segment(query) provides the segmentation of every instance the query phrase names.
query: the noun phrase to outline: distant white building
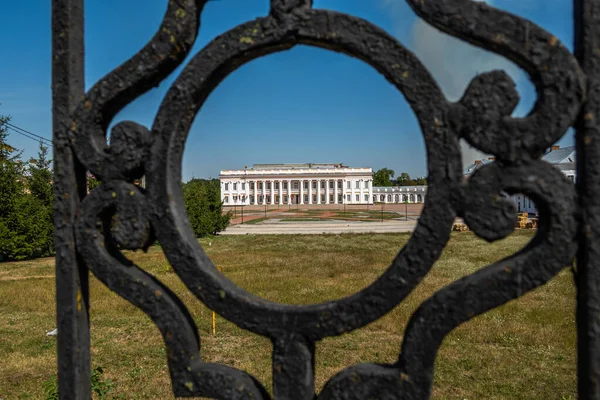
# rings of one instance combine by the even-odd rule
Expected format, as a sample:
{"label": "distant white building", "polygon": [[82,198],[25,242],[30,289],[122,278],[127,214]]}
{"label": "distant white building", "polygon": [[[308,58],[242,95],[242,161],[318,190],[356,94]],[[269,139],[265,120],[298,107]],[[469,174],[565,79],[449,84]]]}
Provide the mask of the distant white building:
{"label": "distant white building", "polygon": [[251,168],[245,168],[241,170],[225,170],[220,172],[221,200],[225,206],[231,205],[320,204],[372,204],[373,194],[373,172],[371,168],[354,168],[338,164],[256,164]]}
{"label": "distant white building", "polygon": [[424,203],[427,192],[427,186],[400,186],[396,187],[374,187],[373,192],[373,203]]}
{"label": "distant white building", "polygon": [[[576,179],[576,150],[575,146],[564,147],[556,146],[552,146],[541,159],[556,167],[574,183]],[[510,197],[516,205],[518,212],[525,212],[533,214],[539,212],[532,199],[523,194],[515,194]],[[464,176],[467,180],[476,170],[482,166],[494,162],[492,157],[487,159],[477,160],[466,168],[464,172]]]}

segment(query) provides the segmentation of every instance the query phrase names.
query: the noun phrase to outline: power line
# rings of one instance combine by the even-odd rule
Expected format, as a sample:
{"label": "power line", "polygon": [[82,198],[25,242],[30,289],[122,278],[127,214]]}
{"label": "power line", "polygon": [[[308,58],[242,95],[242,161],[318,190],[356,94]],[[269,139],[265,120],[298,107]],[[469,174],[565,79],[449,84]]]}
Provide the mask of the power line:
{"label": "power line", "polygon": [[39,142],[39,140],[46,141],[50,146],[52,145],[52,141],[51,140],[19,127],[12,124],[6,121],[5,125],[10,128],[14,131],[25,136],[30,137],[26,135],[30,135],[36,138],[35,140]]}
{"label": "power line", "polygon": [[[12,126],[7,126],[7,129],[13,132],[21,135],[37,142],[40,143],[40,139],[29,135],[11,127]],[[51,142],[47,141],[48,142],[44,142],[42,139],[42,143],[47,146],[53,147]],[[48,139],[43,139],[46,140]]]}

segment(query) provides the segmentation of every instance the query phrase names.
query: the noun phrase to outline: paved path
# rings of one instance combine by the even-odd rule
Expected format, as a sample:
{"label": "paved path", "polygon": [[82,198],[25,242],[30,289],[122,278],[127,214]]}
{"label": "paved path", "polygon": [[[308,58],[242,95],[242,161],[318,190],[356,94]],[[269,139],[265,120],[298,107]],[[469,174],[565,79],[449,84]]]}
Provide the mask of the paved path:
{"label": "paved path", "polygon": [[325,233],[329,234],[352,233],[389,233],[412,232],[416,224],[416,220],[403,221],[393,220],[389,220],[381,222],[335,221],[293,222],[281,222],[277,220],[270,220],[263,223],[246,225],[234,225],[230,226],[224,231],[219,234],[224,235],[266,234],[321,234]]}

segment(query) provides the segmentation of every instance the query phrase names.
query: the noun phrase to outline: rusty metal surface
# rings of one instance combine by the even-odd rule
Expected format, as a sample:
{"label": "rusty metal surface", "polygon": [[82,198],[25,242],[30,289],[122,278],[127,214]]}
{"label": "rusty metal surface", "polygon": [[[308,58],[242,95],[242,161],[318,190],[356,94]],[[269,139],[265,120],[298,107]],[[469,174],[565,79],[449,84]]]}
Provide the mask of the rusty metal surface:
{"label": "rusty metal surface", "polygon": [[[273,340],[273,397],[277,399],[428,399],[431,393],[437,350],[446,335],[463,322],[518,297],[547,282],[574,259],[578,246],[580,208],[592,223],[597,217],[599,147],[595,119],[584,117],[578,143],[588,149],[580,171],[582,197],[562,173],[539,159],[543,152],[575,124],[586,95],[586,78],[581,68],[594,74],[597,66],[592,28],[598,19],[598,0],[578,0],[592,17],[576,23],[589,27],[578,39],[589,44],[577,59],[550,33],[524,19],[470,0],[406,0],[422,19],[449,34],[509,58],[529,73],[538,91],[538,101],[531,114],[523,119],[510,116],[519,99],[512,80],[503,72],[485,73],[474,78],[460,102],[448,102],[433,78],[416,57],[389,34],[365,20],[342,13],[312,8],[312,0],[271,0],[271,14],[243,24],[217,37],[189,61],[166,95],[151,128],[128,120],[106,132],[111,120],[122,108],[156,85],[183,62],[197,37],[204,0],[170,0],[163,22],[152,40],[127,62],[107,75],[67,110],[69,92],[60,84],[54,86],[55,143],[57,166],[57,225],[57,248],[71,248],[56,261],[67,272],[86,267],[109,288],[144,311],[153,320],[163,335],[174,394],[181,397],[202,396],[224,399],[271,398],[261,383],[242,370],[202,361],[198,331],[187,309],[169,288],[124,257],[119,248],[144,249],[158,239],[173,269],[197,299],[236,325]],[[400,251],[384,274],[364,290],[343,299],[305,306],[284,305],[264,300],[240,288],[223,276],[200,247],[186,218],[180,185],[183,149],[192,122],[210,93],[234,70],[255,58],[292,48],[301,43],[351,55],[371,65],[404,95],[420,123],[426,146],[428,165],[428,195],[420,220],[408,244]],[[477,235],[491,242],[508,236],[515,227],[516,209],[500,193],[526,193],[540,209],[538,233],[524,249],[438,291],[420,306],[408,324],[396,364],[365,364],[350,366],[333,377],[319,394],[315,394],[314,373],[315,341],[349,332],[377,320],[404,300],[428,273],[447,243],[454,219],[460,216]],[[72,316],[81,282],[65,273],[57,275],[59,321],[68,320],[72,329],[59,330],[59,337],[73,339],[72,345],[59,347],[61,399],[85,399],[89,389],[62,391],[82,369],[68,360],[72,351],[81,348],[85,357],[80,364],[90,363],[87,313],[80,320]],[[57,61],[69,57],[82,64],[82,0],[54,0],[54,83],[82,79],[84,70],[72,70]],[[598,269],[593,258],[595,231],[578,250],[590,280],[577,316],[581,337],[588,334],[590,382],[581,379],[580,391],[586,399],[597,376],[597,315],[589,311],[598,305]],[[479,169],[467,182],[463,182],[459,138],[496,157],[496,161]],[[103,182],[81,201],[63,201],[65,194],[77,199],[78,175],[90,171]],[[148,188],[141,189],[130,183],[145,174]],[[72,235],[76,235],[76,252],[85,264],[75,261]],[[598,102],[586,106],[595,117]],[[80,338],[70,332],[76,328],[84,332]],[[83,163],[82,167],[72,160],[72,153]],[[71,42],[59,34],[67,30]]]}

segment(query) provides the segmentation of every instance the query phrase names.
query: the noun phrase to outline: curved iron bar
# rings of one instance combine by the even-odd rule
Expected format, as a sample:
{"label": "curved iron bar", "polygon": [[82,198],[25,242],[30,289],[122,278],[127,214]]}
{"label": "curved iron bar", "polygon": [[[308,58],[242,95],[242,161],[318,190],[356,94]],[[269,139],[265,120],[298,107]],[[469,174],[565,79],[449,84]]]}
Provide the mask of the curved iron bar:
{"label": "curved iron bar", "polygon": [[532,198],[540,208],[541,223],[535,237],[519,252],[459,280],[440,290],[422,304],[412,316],[406,329],[398,362],[393,365],[363,364],[347,368],[332,378],[326,385],[318,399],[324,400],[377,398],[382,399],[425,399],[430,397],[434,373],[434,364],[438,349],[447,334],[460,325],[474,317],[517,298],[547,282],[570,263],[577,249],[577,200],[574,187],[561,172],[541,161],[532,161],[525,166],[517,167],[504,167],[498,164],[492,164],[484,167],[473,176],[467,186],[472,193],[482,194],[490,200],[492,195],[504,190],[510,193],[524,193]]}
{"label": "curved iron bar", "polygon": [[[196,39],[200,24],[200,15],[204,6],[208,0],[169,0],[168,8],[159,29],[151,40],[138,53],[104,77],[87,92],[74,113],[71,131],[71,141],[78,159],[99,179],[106,181],[112,179],[132,179],[140,176],[120,169],[121,160],[115,159],[106,143],[106,129],[116,114],[128,104],[161,82],[185,59]],[[140,144],[131,150],[140,153],[140,158],[146,159],[148,149]]]}
{"label": "curved iron bar", "polygon": [[508,161],[539,158],[545,150],[559,140],[576,119],[585,96],[585,78],[574,55],[554,36],[530,21],[492,7],[484,3],[467,0],[406,0],[415,12],[428,23],[449,34],[479,47],[501,55],[513,61],[529,74],[538,92],[538,99],[532,112],[526,118],[514,118],[510,116],[516,103],[514,95],[507,98],[507,91],[515,91],[507,75],[498,71],[480,75],[474,79],[462,99],[451,110],[453,121],[470,144],[486,153],[495,155],[499,159]]}
{"label": "curved iron bar", "polygon": [[[181,300],[163,283],[128,260],[120,251],[118,241],[114,239],[111,230],[112,218],[117,210],[122,220],[136,221],[135,223],[120,225],[117,229],[123,229],[120,236],[132,238],[148,236],[145,231],[150,228],[146,223],[148,206],[143,193],[134,185],[121,181],[113,181],[96,188],[82,203],[82,212],[76,232],[78,250],[85,258],[88,266],[95,276],[110,289],[140,309],[149,316],[161,332],[167,351],[167,359],[174,393],[178,396],[210,396],[214,398],[227,400],[251,398],[258,399],[269,399],[268,395],[260,383],[244,372],[227,366],[202,362],[199,352],[200,340],[194,320]],[[98,228],[98,222],[102,220],[102,232]]]}
{"label": "curved iron bar", "polygon": [[[237,27],[214,40],[190,62],[173,85],[160,108],[153,129],[154,141],[147,182],[156,225],[161,227],[157,234],[167,256],[182,280],[199,299],[226,318],[246,329],[273,338],[286,333],[297,333],[313,340],[350,331],[366,324],[386,313],[403,299],[428,271],[446,242],[455,215],[450,206],[439,205],[449,198],[460,179],[458,143],[444,123],[445,102],[437,86],[415,57],[385,32],[358,18],[324,10],[304,10],[293,24],[282,23],[271,17],[261,18]],[[398,255],[388,270],[372,285],[359,293],[344,299],[308,306],[283,305],[263,300],[243,290],[219,273],[196,240],[186,218],[180,185],[183,145],[195,115],[212,90],[234,69],[255,58],[292,47],[297,44],[308,44],[339,51],[364,60],[372,65],[403,92],[416,114],[424,131],[430,169],[430,186],[428,199],[422,216],[410,242]],[[376,53],[367,51],[376,46],[380,51]]]}

